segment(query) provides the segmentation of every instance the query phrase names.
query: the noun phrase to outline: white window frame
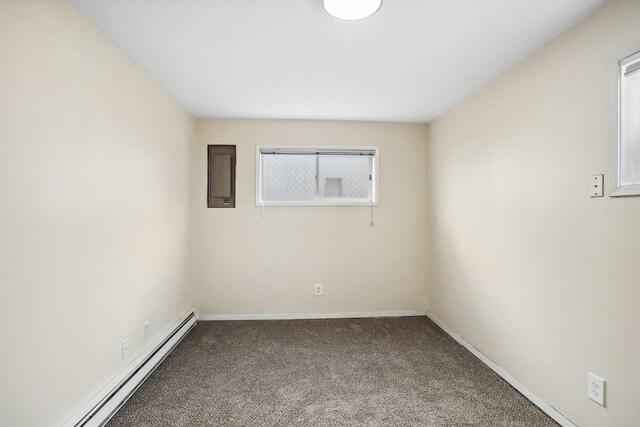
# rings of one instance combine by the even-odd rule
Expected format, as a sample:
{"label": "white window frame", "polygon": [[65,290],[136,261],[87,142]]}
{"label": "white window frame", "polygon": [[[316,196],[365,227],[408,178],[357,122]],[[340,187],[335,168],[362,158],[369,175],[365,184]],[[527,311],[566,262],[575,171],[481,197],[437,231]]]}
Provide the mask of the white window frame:
{"label": "white window frame", "polygon": [[[337,146],[293,145],[256,145],[256,185],[255,189],[256,199],[256,206],[260,207],[263,206],[379,206],[379,147],[375,146]],[[311,201],[266,201],[262,200],[262,156],[261,150],[268,150],[276,150],[280,149],[287,150],[299,150],[303,152],[315,151],[320,153],[330,151],[330,152],[343,151],[345,152],[365,150],[374,152],[372,164],[371,191],[371,200],[364,201],[360,199],[354,199],[338,198],[330,199],[324,198]]]}
{"label": "white window frame", "polygon": [[619,53],[612,58],[610,68],[611,82],[611,104],[615,106],[612,110],[612,139],[615,139],[615,149],[612,155],[612,174],[615,178],[613,182],[608,196],[612,197],[636,196],[640,195],[640,183],[623,185],[622,180],[622,134],[623,118],[622,113],[622,81],[626,67],[640,61],[640,44],[637,44]]}

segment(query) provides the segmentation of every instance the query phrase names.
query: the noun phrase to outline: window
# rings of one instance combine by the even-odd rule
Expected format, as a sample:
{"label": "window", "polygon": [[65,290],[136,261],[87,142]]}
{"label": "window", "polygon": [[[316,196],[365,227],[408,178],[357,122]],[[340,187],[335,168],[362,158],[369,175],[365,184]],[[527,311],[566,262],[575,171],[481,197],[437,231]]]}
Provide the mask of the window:
{"label": "window", "polygon": [[640,51],[626,57],[619,62],[618,77],[618,103],[617,132],[618,142],[617,165],[617,188],[611,195],[616,196],[640,195]]}
{"label": "window", "polygon": [[330,147],[258,146],[256,150],[256,205],[261,206],[286,206],[357,205],[378,205],[378,185],[377,181],[378,159],[378,147]]}

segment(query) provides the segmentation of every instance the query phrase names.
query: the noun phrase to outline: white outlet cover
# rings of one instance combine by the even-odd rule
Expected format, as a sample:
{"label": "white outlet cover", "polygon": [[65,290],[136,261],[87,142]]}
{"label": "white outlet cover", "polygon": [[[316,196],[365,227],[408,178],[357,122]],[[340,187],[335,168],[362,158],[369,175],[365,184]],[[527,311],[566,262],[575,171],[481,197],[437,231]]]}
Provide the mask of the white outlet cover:
{"label": "white outlet cover", "polygon": [[129,348],[128,343],[128,338],[127,338],[122,341],[122,358],[125,359],[128,355]]}
{"label": "white outlet cover", "polygon": [[605,380],[599,377],[592,373],[588,373],[588,397],[596,402],[602,406],[605,406],[605,400],[604,402],[605,392]]}
{"label": "white outlet cover", "polygon": [[150,328],[149,321],[145,321],[144,324],[144,338],[147,338],[148,334],[149,336]]}
{"label": "white outlet cover", "polygon": [[323,285],[321,284],[314,284],[314,295],[317,296],[323,296]]}

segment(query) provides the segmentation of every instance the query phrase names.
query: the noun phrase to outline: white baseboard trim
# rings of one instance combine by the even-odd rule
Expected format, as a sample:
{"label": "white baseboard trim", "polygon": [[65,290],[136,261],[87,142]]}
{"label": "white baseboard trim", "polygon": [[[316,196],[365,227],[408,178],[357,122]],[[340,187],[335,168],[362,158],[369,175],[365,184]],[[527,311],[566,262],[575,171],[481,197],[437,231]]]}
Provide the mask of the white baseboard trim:
{"label": "white baseboard trim", "polygon": [[575,427],[577,426],[541,398],[527,388],[484,354],[445,325],[442,321],[432,314],[427,312],[425,315],[435,323],[456,341],[463,346],[523,395],[529,400],[563,427]]}
{"label": "white baseboard trim", "polygon": [[400,317],[423,316],[427,315],[425,311],[384,311],[380,312],[352,312],[330,313],[308,313],[286,314],[198,314],[198,320],[209,321],[234,320],[288,320],[311,319],[325,319],[348,318],[394,317]]}
{"label": "white baseboard trim", "polygon": [[197,318],[194,310],[190,309],[168,328],[142,351],[139,355],[135,357],[129,365],[97,393],[72,416],[62,424],[62,427],[99,427],[105,425],[109,420],[138,388],[171,352],[186,335],[196,323]]}

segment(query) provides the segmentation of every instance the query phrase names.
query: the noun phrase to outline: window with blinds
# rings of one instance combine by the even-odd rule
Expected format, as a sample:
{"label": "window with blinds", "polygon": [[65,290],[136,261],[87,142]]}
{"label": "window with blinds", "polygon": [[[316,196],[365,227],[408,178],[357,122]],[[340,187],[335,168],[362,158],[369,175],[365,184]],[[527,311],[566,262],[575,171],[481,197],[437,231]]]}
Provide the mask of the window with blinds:
{"label": "window with blinds", "polygon": [[378,147],[372,147],[310,147],[258,146],[256,152],[256,205],[261,206],[277,205],[284,206],[308,205],[312,206],[333,205],[376,205],[378,201],[377,181]]}
{"label": "window with blinds", "polygon": [[620,61],[618,81],[618,180],[617,188],[612,195],[621,196],[640,195],[640,51]]}

